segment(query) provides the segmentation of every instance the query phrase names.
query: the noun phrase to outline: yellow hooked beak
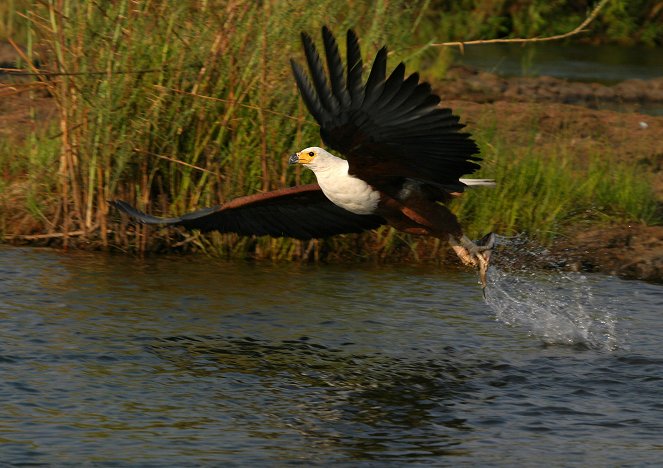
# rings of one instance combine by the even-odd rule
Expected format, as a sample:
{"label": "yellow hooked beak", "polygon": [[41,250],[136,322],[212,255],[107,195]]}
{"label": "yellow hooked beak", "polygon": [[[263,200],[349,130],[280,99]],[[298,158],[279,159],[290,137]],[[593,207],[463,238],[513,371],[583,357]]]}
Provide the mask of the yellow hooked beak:
{"label": "yellow hooked beak", "polygon": [[307,152],[301,151],[303,152],[294,153],[290,156],[288,161],[289,165],[300,164],[305,164],[309,163],[313,160],[315,156],[315,152],[311,151]]}

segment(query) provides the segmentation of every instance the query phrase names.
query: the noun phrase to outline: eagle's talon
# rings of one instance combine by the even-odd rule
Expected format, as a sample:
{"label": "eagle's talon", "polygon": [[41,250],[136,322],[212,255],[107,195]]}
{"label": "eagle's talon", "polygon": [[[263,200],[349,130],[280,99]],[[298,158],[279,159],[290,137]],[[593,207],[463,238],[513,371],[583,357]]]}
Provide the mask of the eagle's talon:
{"label": "eagle's talon", "polygon": [[475,243],[464,235],[458,240],[452,236],[449,237],[449,243],[463,264],[478,269],[480,281],[484,290],[487,284],[487,271],[489,266],[491,253],[495,243],[495,235],[491,233]]}

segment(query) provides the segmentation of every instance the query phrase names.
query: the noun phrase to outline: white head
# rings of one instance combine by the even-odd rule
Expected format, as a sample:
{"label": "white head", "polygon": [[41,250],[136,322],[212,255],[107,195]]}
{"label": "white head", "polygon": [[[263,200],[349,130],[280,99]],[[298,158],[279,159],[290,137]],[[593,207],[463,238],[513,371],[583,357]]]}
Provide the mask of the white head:
{"label": "white head", "polygon": [[344,162],[346,161],[333,155],[319,147],[308,147],[296,153],[293,153],[289,158],[289,164],[300,164],[314,171],[314,172],[323,171],[339,164],[339,162]]}

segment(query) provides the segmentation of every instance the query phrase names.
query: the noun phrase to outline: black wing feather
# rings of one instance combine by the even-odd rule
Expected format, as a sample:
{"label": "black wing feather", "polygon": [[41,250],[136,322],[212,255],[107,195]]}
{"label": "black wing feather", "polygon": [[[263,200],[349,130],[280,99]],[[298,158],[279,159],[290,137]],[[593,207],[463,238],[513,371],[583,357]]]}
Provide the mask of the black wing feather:
{"label": "black wing feather", "polygon": [[112,201],[111,204],[140,223],[154,225],[177,226],[204,231],[232,232],[244,235],[283,237],[291,237],[303,240],[330,236],[345,233],[356,233],[376,228],[386,223],[383,218],[373,215],[357,215],[337,206],[326,198],[316,183],[261,194],[238,198],[219,206],[203,209],[177,217],[165,218],[151,216],[140,211],[123,201]]}
{"label": "black wing feather", "polygon": [[[457,185],[460,177],[479,168],[478,148],[468,134],[458,131],[464,127],[450,110],[439,107],[440,99],[426,82],[419,82],[419,75],[414,73],[404,79],[404,65],[400,63],[386,79],[387,49],[383,47],[377,53],[365,85],[362,78],[362,58],[356,34],[350,29],[347,34],[347,71],[343,66],[336,41],[326,26],[322,33],[329,75],[327,80],[318,53],[310,36],[301,34],[312,84],[305,77],[303,70],[293,64],[297,83],[307,106],[319,124],[323,141],[332,148],[345,154],[349,162],[351,174],[363,179],[379,189],[381,184],[390,184],[389,178],[409,177],[439,185]],[[347,73],[346,86],[342,82],[343,73]]]}
{"label": "black wing feather", "polygon": [[300,34],[304,47],[305,53],[314,86],[320,101],[324,108],[333,112],[338,112],[339,106],[328,85],[322,62],[315,46],[310,36],[304,32]]}
{"label": "black wing feather", "polygon": [[319,122],[323,121],[324,117],[326,113],[306,74],[297,63],[291,60],[291,65],[296,82],[304,100],[306,106],[313,117]]}
{"label": "black wing feather", "polygon": [[358,39],[354,31],[348,29],[347,36],[347,61],[348,65],[347,74],[347,88],[350,94],[351,100],[351,109],[358,109],[361,105],[363,101],[363,64]]}
{"label": "black wing feather", "polygon": [[323,38],[328,67],[330,75],[330,81],[332,89],[332,93],[338,100],[341,106],[348,107],[351,105],[351,100],[344,81],[344,69],[337,44],[329,28],[323,27]]}
{"label": "black wing feather", "polygon": [[384,110],[398,94],[402,85],[404,78],[405,67],[403,63],[400,63],[393,71],[385,83],[383,92],[379,99],[378,105],[375,106],[377,110]]}
{"label": "black wing feather", "polygon": [[366,83],[365,92],[365,98],[361,108],[371,108],[379,98],[384,88],[386,73],[387,51],[386,47],[382,47],[378,52],[375,59],[370,73]]}

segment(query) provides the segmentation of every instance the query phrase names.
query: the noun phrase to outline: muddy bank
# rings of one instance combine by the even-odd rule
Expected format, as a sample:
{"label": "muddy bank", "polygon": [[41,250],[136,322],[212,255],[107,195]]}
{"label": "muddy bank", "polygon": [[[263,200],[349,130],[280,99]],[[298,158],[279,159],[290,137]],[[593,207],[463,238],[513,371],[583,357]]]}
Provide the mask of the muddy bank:
{"label": "muddy bank", "polygon": [[449,99],[460,99],[480,103],[490,103],[499,101],[518,102],[550,102],[581,105],[592,108],[604,108],[608,107],[635,110],[642,108],[649,109],[658,106],[663,112],[663,77],[648,80],[630,79],[613,85],[591,82],[575,82],[547,76],[533,77],[511,77],[507,78],[488,72],[475,70],[465,67],[453,67],[448,71],[447,78],[440,82],[436,88],[441,94]]}
{"label": "muddy bank", "polygon": [[626,225],[598,228],[570,233],[564,238],[558,240],[554,247],[554,254],[563,266],[577,271],[600,272],[614,275],[629,279],[637,279],[663,283],[663,226]]}

